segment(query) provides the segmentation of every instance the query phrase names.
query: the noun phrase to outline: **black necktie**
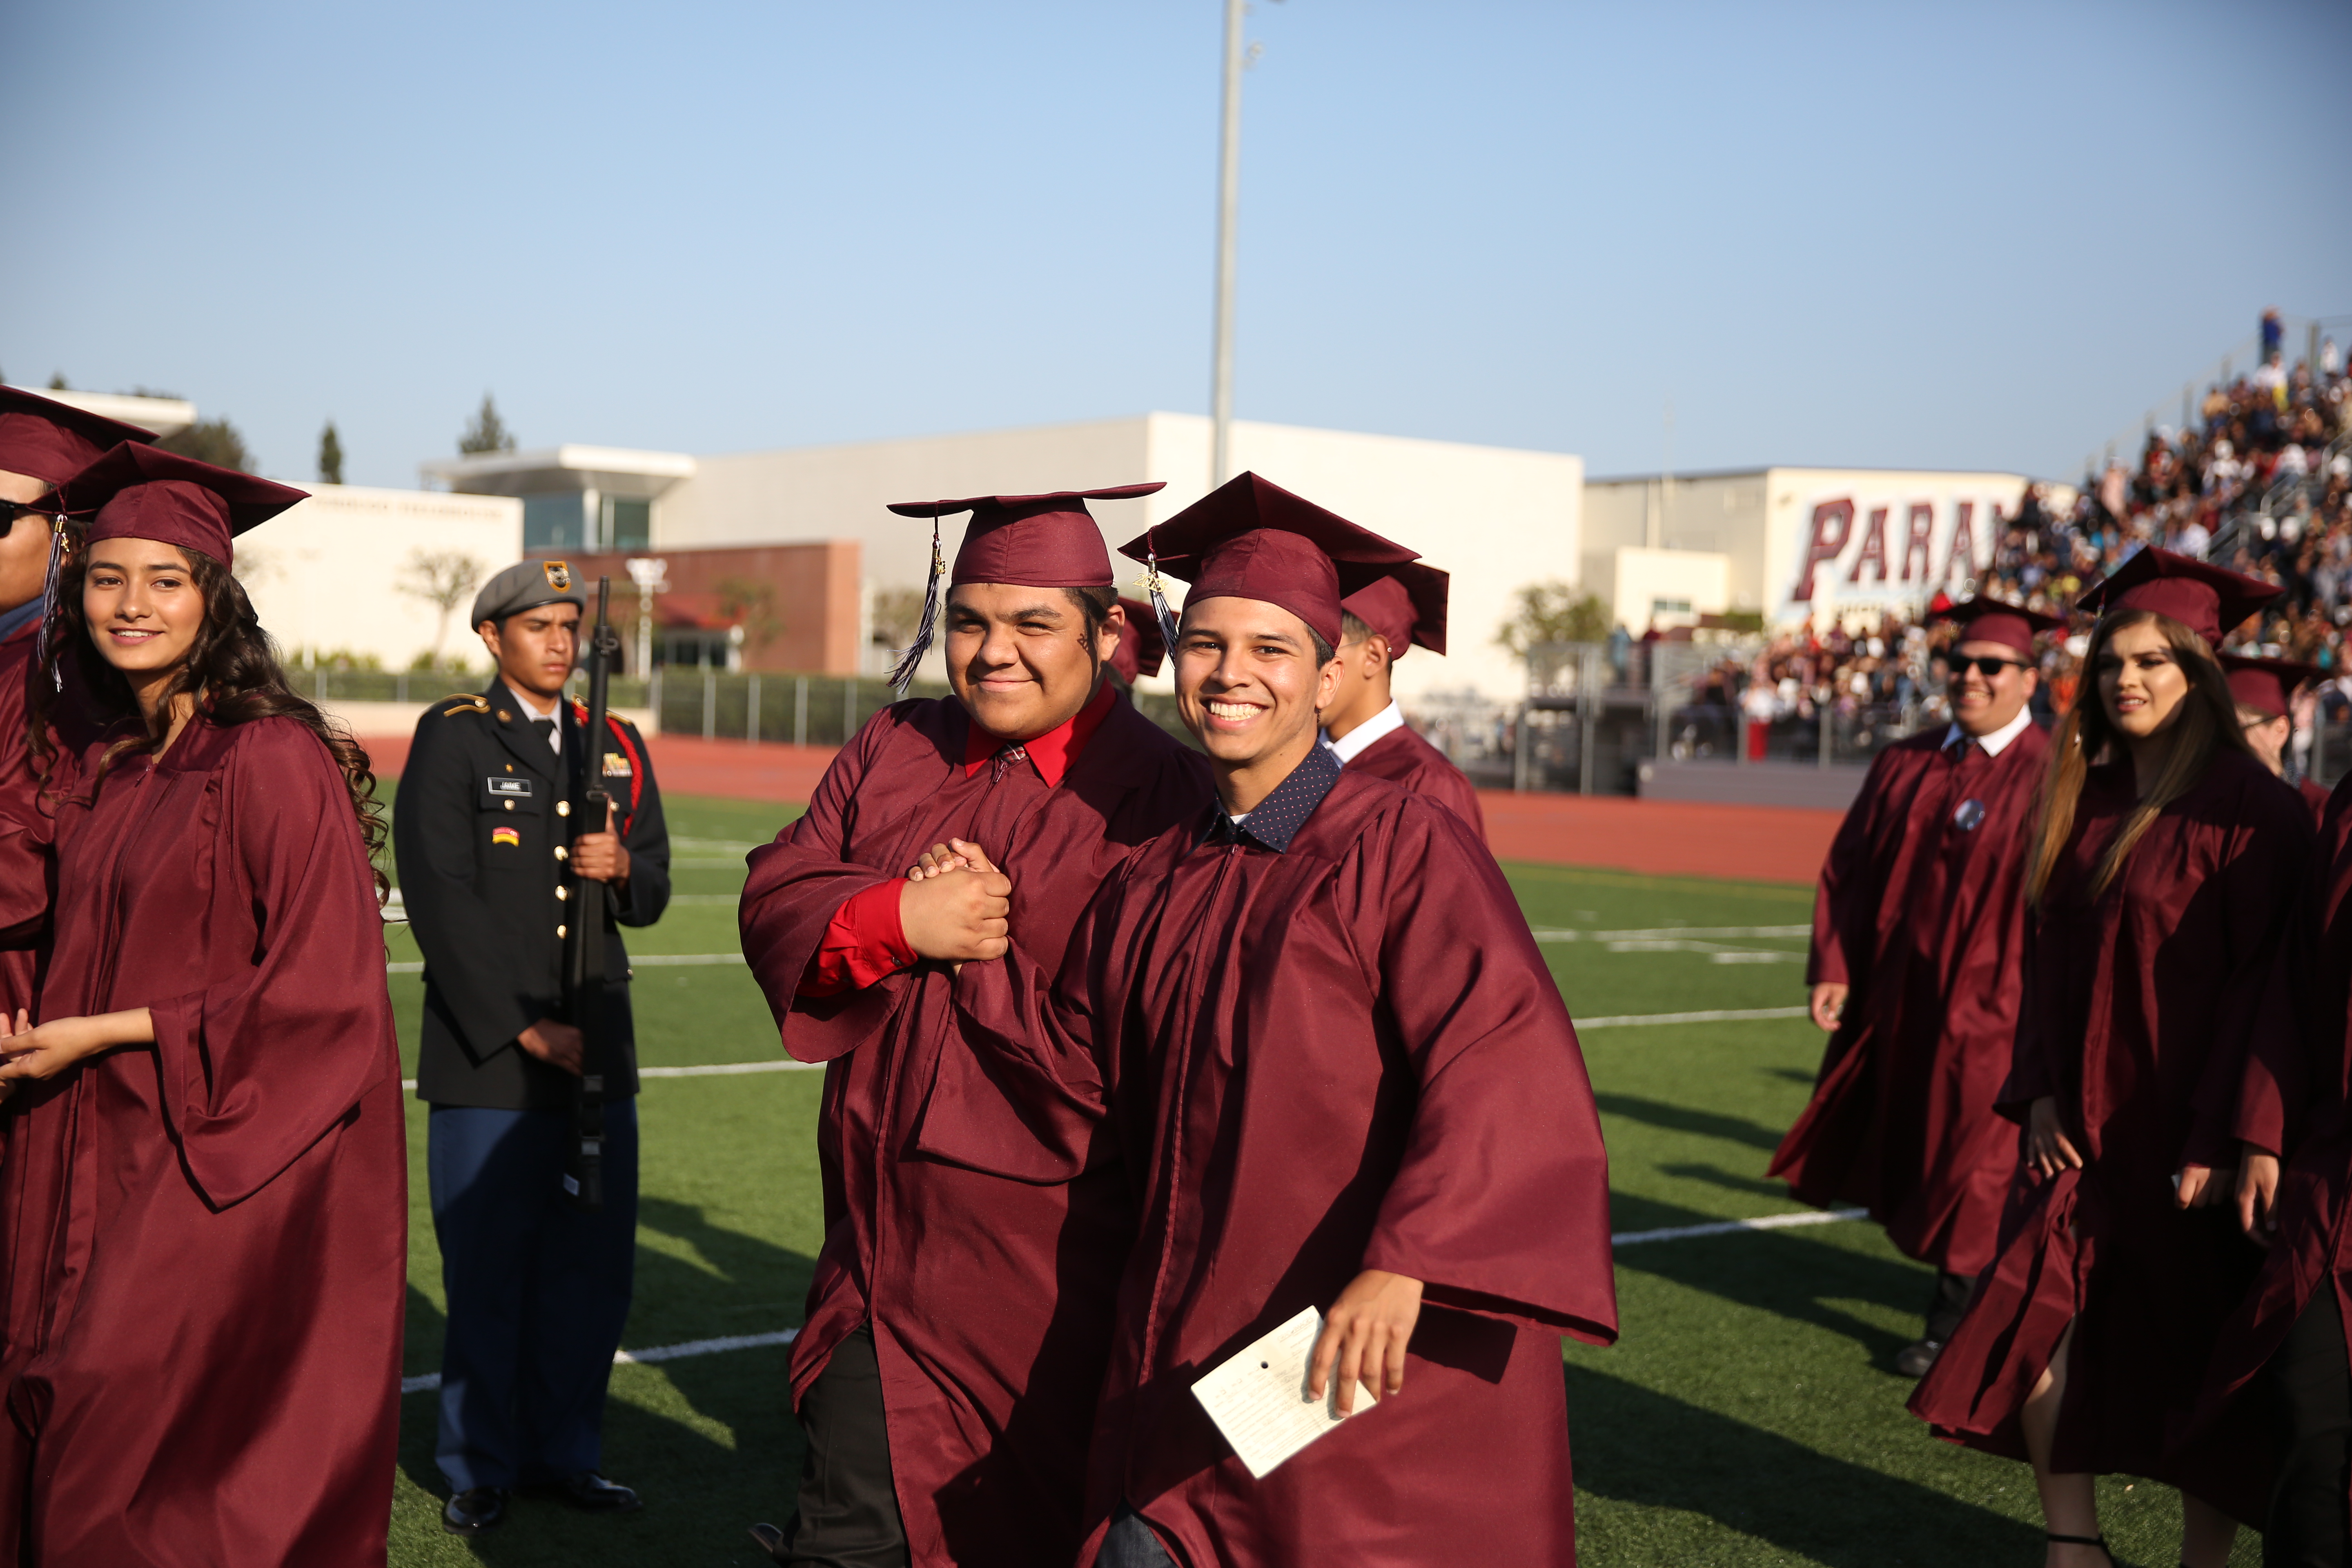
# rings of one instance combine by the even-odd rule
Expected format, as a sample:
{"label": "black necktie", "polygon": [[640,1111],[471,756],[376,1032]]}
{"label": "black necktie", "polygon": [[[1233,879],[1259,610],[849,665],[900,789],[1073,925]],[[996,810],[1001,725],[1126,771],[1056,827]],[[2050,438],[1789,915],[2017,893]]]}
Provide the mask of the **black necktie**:
{"label": "black necktie", "polygon": [[542,742],[551,742],[557,721],[551,718],[538,718],[530,721],[531,726]]}

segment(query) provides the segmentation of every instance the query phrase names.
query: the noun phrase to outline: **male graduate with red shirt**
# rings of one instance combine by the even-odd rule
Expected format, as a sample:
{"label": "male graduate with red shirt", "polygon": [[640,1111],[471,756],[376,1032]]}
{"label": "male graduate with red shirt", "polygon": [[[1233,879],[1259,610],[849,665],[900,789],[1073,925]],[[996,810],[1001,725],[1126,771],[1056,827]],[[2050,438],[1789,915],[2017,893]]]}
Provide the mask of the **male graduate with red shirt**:
{"label": "male graduate with red shirt", "polygon": [[1392,666],[1416,644],[1442,657],[1445,650],[1448,574],[1412,561],[1343,599],[1338,689],[1320,717],[1324,738],[1344,767],[1392,782],[1447,806],[1484,839],[1483,814],[1471,782],[1451,760],[1410,727],[1391,692]]}
{"label": "male graduate with red shirt", "polygon": [[[1134,1220],[1118,1171],[1039,1138],[962,1037],[950,1005],[959,965],[1008,954],[1013,964],[1055,973],[1071,927],[1103,879],[1163,827],[1195,817],[1211,795],[1204,762],[1133,709],[1107,671],[1123,628],[1108,553],[1086,501],[1141,497],[1157,483],[1106,489],[900,504],[904,516],[971,514],[943,608],[950,698],[901,701],[874,717],[829,768],[806,815],[753,856],[740,913],[744,950],[795,1059],[828,1064],[819,1137],[827,1229],[792,1363],[792,1393],[809,1447],[793,1524],[754,1531],[779,1562],[813,1564],[1018,1565],[1069,1562],[1078,1549],[1087,1433],[1108,1350],[1114,1294]],[[977,841],[1000,870],[909,879],[936,846]]]}
{"label": "male graduate with red shirt", "polygon": [[[1093,1436],[1087,1564],[1230,1568],[1573,1563],[1573,1507],[1559,1336],[1607,1342],[1616,1331],[1603,1145],[1574,1028],[1507,884],[1470,826],[1432,800],[1339,765],[1318,740],[1317,711],[1334,693],[1342,593],[1394,569],[1410,552],[1247,473],[1123,549],[1192,582],[1173,653],[1179,704],[1215,769],[1216,800],[1118,869],[1083,920],[1050,988],[1003,963],[967,964],[957,983],[958,1005],[991,1049],[990,1068],[1069,1145],[1109,1134],[1142,1225],[1120,1288],[1113,1355]],[[1310,1306],[1325,1313],[1307,1392],[1355,1412],[1335,1430],[1255,1480],[1194,1397],[1192,1384],[1237,1351]],[[1356,1409],[1358,1379],[1383,1396]]]}
{"label": "male graduate with red shirt", "polygon": [[1951,723],[1882,749],[1834,840],[1819,880],[1808,976],[1813,1021],[1832,1035],[1812,1097],[1769,1167],[1806,1202],[1863,1204],[1902,1251],[1938,1271],[1922,1338],[1897,1352],[1896,1369],[1915,1378],[1927,1373],[1965,1310],[1976,1274],[1990,1262],[2018,1155],[2017,1128],[1993,1109],[2009,1070],[2021,989],[2022,876],[2049,746],[2028,709],[2037,683],[2032,639],[2063,622],[1997,601],[1976,598],[1942,612],[1962,628],[1949,656]]}
{"label": "male graduate with red shirt", "polygon": [[[2325,673],[2316,666],[2290,660],[2223,654],[2218,658],[2224,668],[2248,746],[2273,773],[2285,779],[2285,751],[2294,735],[2294,698],[2303,685]],[[2313,811],[2315,823],[2323,818],[2329,800],[2328,792],[2308,777],[2299,777],[2291,783]]]}
{"label": "male graduate with red shirt", "polygon": [[152,432],[14,388],[0,387],[0,885],[18,895],[0,900],[0,1010],[32,1007],[35,962],[26,924],[44,917],[49,898],[48,879],[40,868],[47,851],[49,818],[39,811],[26,753],[27,685],[37,644],[51,540],[56,489],[121,443],[152,441]]}

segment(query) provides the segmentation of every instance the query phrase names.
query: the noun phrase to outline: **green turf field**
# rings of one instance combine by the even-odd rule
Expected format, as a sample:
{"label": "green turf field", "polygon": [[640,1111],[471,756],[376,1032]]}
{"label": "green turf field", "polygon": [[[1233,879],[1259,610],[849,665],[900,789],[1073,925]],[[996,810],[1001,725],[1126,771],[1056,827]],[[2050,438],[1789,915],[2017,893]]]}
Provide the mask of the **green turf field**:
{"label": "green turf field", "polygon": [[[1627,1245],[1617,1266],[1624,1338],[1614,1349],[1567,1348],[1582,1562],[1601,1568],[1659,1564],[2031,1565],[2042,1561],[2031,1479],[2026,1468],[1933,1442],[1902,1407],[1911,1384],[1887,1370],[1894,1352],[1916,1335],[1931,1279],[1861,1223]],[[778,1347],[616,1368],[606,1429],[607,1469],[649,1500],[635,1518],[586,1521],[551,1502],[520,1501],[504,1529],[476,1543],[440,1532],[430,1394],[407,1395],[392,1542],[394,1563],[748,1565],[760,1562],[742,1527],[787,1514],[799,1456]],[[648,1080],[641,1102],[643,1213],[632,1350],[793,1325],[821,1231],[812,1136],[819,1075],[788,1072]],[[1801,1018],[1592,1026],[1582,1036],[1612,1149],[1614,1228],[1622,1234],[1782,1213],[1797,1207],[1760,1173],[1809,1087],[1820,1037]],[[1514,865],[1508,870],[1573,1014],[1581,1019],[1790,1006],[1800,1002],[1806,889]],[[635,991],[642,1062],[659,1067],[780,1058],[766,1006],[740,965],[639,965]],[[659,926],[629,938],[634,957],[731,952],[742,850],[772,836],[784,814],[733,802],[671,800],[680,899]],[[423,1177],[423,1110],[412,1107],[412,1282],[406,1372],[437,1369],[441,1295]],[[2168,1489],[2116,1479],[2104,1485],[2106,1528],[2122,1563],[2175,1563],[2178,1504]],[[395,973],[392,992],[412,1052],[422,982]],[[394,927],[394,962],[415,961],[415,946]],[[2234,1563],[2258,1561],[2257,1538],[2243,1532]]]}

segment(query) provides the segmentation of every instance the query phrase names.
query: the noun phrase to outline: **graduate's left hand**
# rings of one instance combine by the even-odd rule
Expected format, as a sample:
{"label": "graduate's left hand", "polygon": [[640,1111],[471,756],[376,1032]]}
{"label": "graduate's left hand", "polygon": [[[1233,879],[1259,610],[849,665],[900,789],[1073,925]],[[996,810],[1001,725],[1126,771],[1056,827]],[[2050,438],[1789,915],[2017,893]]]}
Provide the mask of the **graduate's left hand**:
{"label": "graduate's left hand", "polygon": [[986,872],[999,870],[980,847],[969,841],[952,839],[927,849],[907,874],[908,880],[921,882],[957,868]]}
{"label": "graduate's left hand", "polygon": [[629,881],[631,864],[629,853],[611,826],[612,807],[608,805],[606,825],[603,829],[580,836],[571,847],[571,865],[575,874],[587,880],[610,883],[618,890]]}
{"label": "graduate's left hand", "polygon": [[2279,1156],[2250,1144],[2244,1146],[2236,1191],[2236,1202],[2241,1226],[2249,1239],[2265,1249],[2272,1245],[2277,1226],[2275,1203],[2280,1173]]}
{"label": "graduate's left hand", "polygon": [[1377,1269],[1366,1269],[1344,1289],[1328,1313],[1310,1362],[1307,1392],[1311,1399],[1322,1400],[1334,1372],[1339,1380],[1336,1405],[1342,1417],[1352,1414],[1359,1383],[1378,1385],[1385,1397],[1402,1390],[1407,1346],[1417,1319],[1423,1290],[1423,1281]]}

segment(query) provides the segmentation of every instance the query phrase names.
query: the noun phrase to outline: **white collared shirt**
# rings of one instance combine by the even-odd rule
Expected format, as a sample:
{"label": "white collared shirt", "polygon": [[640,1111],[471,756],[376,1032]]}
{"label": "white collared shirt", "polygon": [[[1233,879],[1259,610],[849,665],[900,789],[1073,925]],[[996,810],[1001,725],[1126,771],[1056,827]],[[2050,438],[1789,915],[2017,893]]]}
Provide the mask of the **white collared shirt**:
{"label": "white collared shirt", "polygon": [[560,698],[544,712],[539,710],[533,700],[517,691],[509,683],[501,683],[529,719],[558,720],[555,729],[549,732],[548,737],[551,751],[560,758],[562,752],[560,713],[562,701]]}
{"label": "white collared shirt", "polygon": [[1343,767],[1381,739],[1404,726],[1405,721],[1400,705],[1393,700],[1381,711],[1349,731],[1341,739],[1334,741],[1326,732],[1322,742],[1331,750]]}
{"label": "white collared shirt", "polygon": [[1956,721],[1951,724],[1942,743],[1947,749],[1957,740],[1971,740],[1990,756],[1996,757],[2033,721],[2029,704],[2021,708],[2011,722],[1992,733],[1979,737],[1969,736]]}

